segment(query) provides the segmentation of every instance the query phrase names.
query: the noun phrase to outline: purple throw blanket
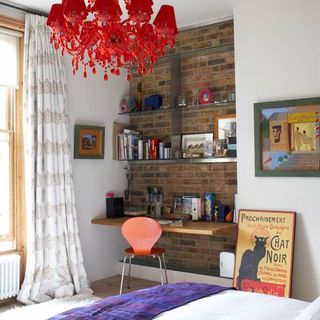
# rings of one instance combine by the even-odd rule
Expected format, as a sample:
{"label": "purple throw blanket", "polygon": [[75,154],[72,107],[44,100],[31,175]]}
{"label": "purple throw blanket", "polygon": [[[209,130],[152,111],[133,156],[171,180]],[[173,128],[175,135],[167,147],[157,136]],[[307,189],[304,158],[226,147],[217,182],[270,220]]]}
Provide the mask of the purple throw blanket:
{"label": "purple throw blanket", "polygon": [[161,313],[178,307],[193,301],[232,288],[228,288],[214,285],[191,283],[178,283],[176,284],[169,284],[162,286],[158,286],[137,291],[127,294],[119,296],[114,296],[105,298],[85,307],[81,307],[66,311],[50,319],[51,320],[59,320],[63,319],[74,320],[87,320],[91,319],[98,320],[147,320],[152,319]]}

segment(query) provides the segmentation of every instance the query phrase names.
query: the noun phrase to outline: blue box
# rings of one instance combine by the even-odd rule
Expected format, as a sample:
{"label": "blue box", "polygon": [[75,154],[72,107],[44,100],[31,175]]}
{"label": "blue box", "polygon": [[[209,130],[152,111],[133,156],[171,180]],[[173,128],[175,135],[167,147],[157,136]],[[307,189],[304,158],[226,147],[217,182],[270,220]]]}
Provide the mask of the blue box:
{"label": "blue box", "polygon": [[153,95],[144,99],[144,107],[152,107],[152,109],[159,109],[162,105],[162,96],[160,95]]}

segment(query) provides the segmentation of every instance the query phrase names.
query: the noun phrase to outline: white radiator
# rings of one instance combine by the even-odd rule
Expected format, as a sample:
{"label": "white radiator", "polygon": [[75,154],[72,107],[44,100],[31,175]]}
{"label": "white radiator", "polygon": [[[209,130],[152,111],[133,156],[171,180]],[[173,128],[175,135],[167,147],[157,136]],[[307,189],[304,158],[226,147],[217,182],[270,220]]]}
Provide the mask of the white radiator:
{"label": "white radiator", "polygon": [[20,256],[17,254],[9,254],[7,255],[0,256],[0,300],[9,298],[17,295],[19,291],[20,281]]}

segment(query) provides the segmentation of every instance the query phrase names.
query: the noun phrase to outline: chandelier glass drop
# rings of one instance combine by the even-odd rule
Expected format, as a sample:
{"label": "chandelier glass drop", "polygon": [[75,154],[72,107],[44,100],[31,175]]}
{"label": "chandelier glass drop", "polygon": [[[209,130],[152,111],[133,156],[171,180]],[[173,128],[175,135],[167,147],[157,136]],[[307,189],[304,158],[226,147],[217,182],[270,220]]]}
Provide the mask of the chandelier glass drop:
{"label": "chandelier glass drop", "polygon": [[84,67],[83,76],[87,77],[89,68],[95,75],[97,71],[96,66],[100,65],[104,71],[104,79],[108,80],[108,74],[120,75],[120,68],[127,68],[127,79],[131,80],[131,69],[136,68],[138,74],[144,75],[148,70],[152,72],[153,66],[164,53],[167,46],[173,47],[175,43],[175,37],[177,30],[174,8],[168,5],[162,5],[153,23],[150,23],[152,12],[153,0],[124,0],[128,16],[125,20],[121,21],[122,11],[117,0],[88,0],[87,5],[84,0],[62,0],[62,4],[53,4],[48,17],[47,24],[51,30],[50,40],[54,45],[55,49],[61,49],[62,55],[66,52],[72,56],[72,65],[74,75],[81,63]]}

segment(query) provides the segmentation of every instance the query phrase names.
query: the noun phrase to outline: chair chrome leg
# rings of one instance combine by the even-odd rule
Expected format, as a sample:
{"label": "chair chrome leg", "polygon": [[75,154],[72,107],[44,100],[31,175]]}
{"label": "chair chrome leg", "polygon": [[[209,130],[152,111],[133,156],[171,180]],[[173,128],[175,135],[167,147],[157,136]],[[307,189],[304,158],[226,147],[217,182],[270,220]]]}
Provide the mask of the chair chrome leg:
{"label": "chair chrome leg", "polygon": [[159,261],[160,276],[161,281],[161,285],[163,285],[164,284],[163,279],[162,268],[162,264],[160,256],[157,255],[157,257]]}
{"label": "chair chrome leg", "polygon": [[127,289],[131,288],[130,287],[130,281],[131,267],[131,262],[132,256],[129,256],[129,269],[128,274]]}
{"label": "chair chrome leg", "polygon": [[165,274],[166,282],[168,285],[167,267],[166,269],[166,267],[165,256],[163,252],[162,256],[164,268]]}
{"label": "chair chrome leg", "polygon": [[119,294],[121,295],[122,293],[123,284],[125,269],[126,261],[128,256],[125,256],[124,260],[123,260],[122,275],[121,279],[120,292]]}

